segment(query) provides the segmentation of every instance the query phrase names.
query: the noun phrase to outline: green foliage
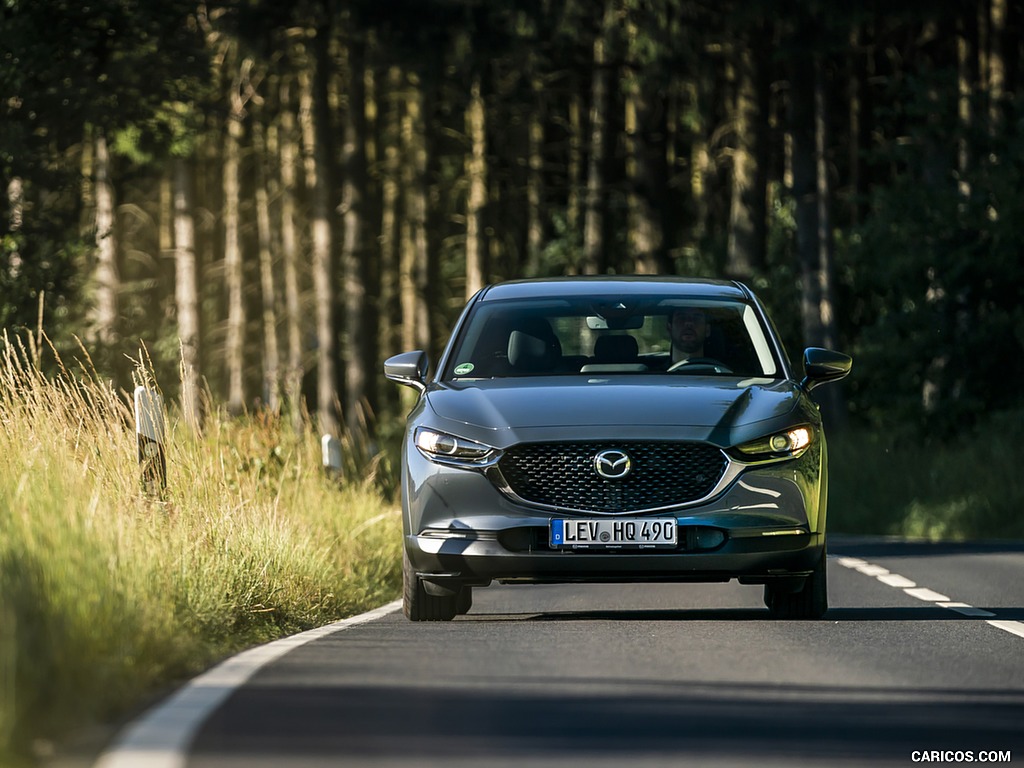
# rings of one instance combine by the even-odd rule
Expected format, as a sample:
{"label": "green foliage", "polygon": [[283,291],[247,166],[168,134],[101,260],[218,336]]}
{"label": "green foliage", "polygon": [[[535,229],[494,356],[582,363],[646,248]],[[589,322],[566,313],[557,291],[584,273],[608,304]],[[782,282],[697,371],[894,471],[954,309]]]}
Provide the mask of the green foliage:
{"label": "green foliage", "polygon": [[1024,426],[1024,412],[1017,410],[993,414],[954,440],[925,442],[916,437],[873,430],[852,430],[830,441],[830,480],[829,529],[850,534],[890,535],[935,540],[1024,539],[1024,520],[1019,513],[1024,501],[1024,483],[1021,479],[1019,433]]}
{"label": "green foliage", "polygon": [[44,4],[27,0],[13,0],[5,5],[0,49],[8,52],[0,76],[14,79],[18,89],[2,91],[19,97],[10,117],[60,132],[56,141],[65,146],[81,139],[83,124],[96,124],[111,129],[148,118],[158,106],[196,88],[197,83],[208,75],[207,56],[199,29],[193,19],[194,4],[178,0],[153,4],[106,0],[84,4],[70,0],[50,0]]}
{"label": "green foliage", "polygon": [[795,203],[791,197],[781,198],[774,196],[769,214],[766,254],[766,269],[751,280],[751,286],[765,304],[793,363],[798,365],[803,349],[803,336],[800,313],[796,310],[800,305],[800,278],[799,267],[794,251],[796,225],[795,218]]}
{"label": "green foliage", "polygon": [[574,273],[582,262],[583,254],[581,232],[569,228],[566,216],[559,212],[555,212],[552,217],[553,236],[548,239],[543,249],[541,261],[536,275],[530,275],[527,277],[558,276]]}
{"label": "green foliage", "polygon": [[83,211],[82,148],[97,125],[112,137],[113,151],[139,166],[187,142],[195,122],[188,109],[164,107],[175,102],[193,103],[205,95],[203,84],[209,78],[209,53],[194,17],[195,4],[178,0],[151,4],[112,0],[91,2],[8,0],[0,10],[0,116],[0,177],[6,182],[17,176],[24,184],[24,207],[19,225],[8,230],[11,211],[0,205],[0,328],[36,327],[40,295],[46,293],[46,327],[56,338],[69,339],[69,325],[86,313],[80,289],[88,274],[88,252],[94,235],[82,222],[92,211]]}
{"label": "green foliage", "polygon": [[953,434],[993,409],[1007,408],[1020,402],[1019,382],[1024,374],[1024,269],[1018,246],[1024,236],[1024,221],[1016,214],[1024,204],[1024,137],[1011,132],[997,137],[965,136],[973,161],[959,176],[934,171],[935,134],[946,135],[931,124],[886,148],[886,159],[907,169],[871,194],[871,214],[848,242],[849,284],[845,298],[849,325],[857,329],[855,350],[859,365],[877,375],[852,377],[850,384],[853,408],[870,423],[887,428],[897,424],[935,434]]}
{"label": "green foliage", "polygon": [[133,163],[139,165],[145,165],[152,161],[153,156],[142,147],[143,132],[138,125],[129,125],[115,134],[112,148],[113,152],[128,159]]}
{"label": "green foliage", "polygon": [[54,226],[66,226],[65,222],[54,221],[60,214],[59,208],[26,222],[18,232],[0,237],[0,308],[0,328],[38,330],[41,308],[45,327],[61,334],[79,316],[80,307],[77,303],[81,274],[78,267],[89,245],[80,238],[70,237],[63,241],[55,241],[47,236]]}

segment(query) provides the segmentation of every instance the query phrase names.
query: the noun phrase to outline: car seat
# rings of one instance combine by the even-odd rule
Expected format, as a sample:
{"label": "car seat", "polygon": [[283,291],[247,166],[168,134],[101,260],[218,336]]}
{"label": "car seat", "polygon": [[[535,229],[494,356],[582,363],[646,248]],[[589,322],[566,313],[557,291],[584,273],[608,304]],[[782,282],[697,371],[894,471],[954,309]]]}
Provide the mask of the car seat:
{"label": "car seat", "polygon": [[594,363],[637,363],[639,354],[638,343],[634,337],[629,335],[604,335],[597,339],[594,346]]}
{"label": "car seat", "polygon": [[561,345],[547,321],[542,318],[532,318],[517,324],[509,335],[507,352],[509,364],[513,372],[532,374],[550,373],[555,371],[561,359]]}

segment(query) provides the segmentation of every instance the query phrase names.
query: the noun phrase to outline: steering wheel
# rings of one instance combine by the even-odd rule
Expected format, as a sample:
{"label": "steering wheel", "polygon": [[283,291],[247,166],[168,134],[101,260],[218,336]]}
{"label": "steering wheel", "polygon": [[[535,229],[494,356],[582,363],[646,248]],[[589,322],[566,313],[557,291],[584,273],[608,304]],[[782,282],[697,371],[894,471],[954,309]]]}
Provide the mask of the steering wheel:
{"label": "steering wheel", "polygon": [[708,357],[694,357],[678,361],[671,365],[666,372],[673,372],[689,366],[696,368],[711,368],[715,373],[724,374],[732,373],[731,369],[719,360]]}

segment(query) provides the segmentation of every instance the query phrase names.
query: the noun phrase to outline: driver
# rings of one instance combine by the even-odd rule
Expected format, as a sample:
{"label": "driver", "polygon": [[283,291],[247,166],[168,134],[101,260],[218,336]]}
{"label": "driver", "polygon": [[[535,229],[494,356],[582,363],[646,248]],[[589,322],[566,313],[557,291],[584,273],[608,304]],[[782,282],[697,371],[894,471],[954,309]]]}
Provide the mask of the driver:
{"label": "driver", "polygon": [[705,342],[710,334],[710,327],[705,312],[698,308],[688,307],[675,310],[670,314],[668,321],[668,329],[672,344],[670,365],[687,360],[704,356],[704,348]]}

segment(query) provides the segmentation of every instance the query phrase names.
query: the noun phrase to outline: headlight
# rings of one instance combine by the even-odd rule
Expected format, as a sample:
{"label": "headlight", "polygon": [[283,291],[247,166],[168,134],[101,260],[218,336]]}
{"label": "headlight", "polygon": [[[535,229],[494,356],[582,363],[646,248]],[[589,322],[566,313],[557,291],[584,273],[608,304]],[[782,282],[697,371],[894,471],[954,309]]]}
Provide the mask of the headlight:
{"label": "headlight", "polygon": [[488,466],[500,457],[500,451],[484,444],[461,437],[421,427],[416,430],[414,440],[416,446],[424,456],[436,462],[449,465],[471,467]]}
{"label": "headlight", "polygon": [[813,439],[813,430],[807,426],[799,426],[786,431],[777,433],[739,445],[734,450],[738,458],[744,461],[772,461],[799,457],[807,450]]}

